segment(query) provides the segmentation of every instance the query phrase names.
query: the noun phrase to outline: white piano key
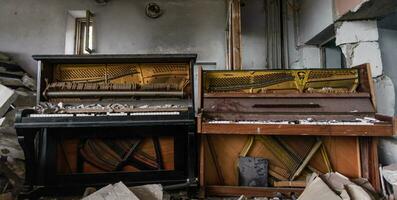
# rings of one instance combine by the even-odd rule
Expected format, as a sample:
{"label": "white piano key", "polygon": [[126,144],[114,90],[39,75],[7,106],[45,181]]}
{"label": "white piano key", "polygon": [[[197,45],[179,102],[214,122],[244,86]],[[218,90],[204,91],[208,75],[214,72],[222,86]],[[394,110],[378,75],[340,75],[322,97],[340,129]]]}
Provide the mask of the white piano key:
{"label": "white piano key", "polygon": [[180,112],[136,112],[134,113],[130,113],[131,116],[152,116],[163,115],[161,116],[166,115],[180,115]]}
{"label": "white piano key", "polygon": [[125,113],[121,112],[122,113],[108,113],[105,115],[110,116],[126,116],[129,114]]}
{"label": "white piano key", "polygon": [[41,118],[48,117],[72,117],[75,115],[71,114],[30,114],[29,116],[34,118],[38,118],[43,117]]}

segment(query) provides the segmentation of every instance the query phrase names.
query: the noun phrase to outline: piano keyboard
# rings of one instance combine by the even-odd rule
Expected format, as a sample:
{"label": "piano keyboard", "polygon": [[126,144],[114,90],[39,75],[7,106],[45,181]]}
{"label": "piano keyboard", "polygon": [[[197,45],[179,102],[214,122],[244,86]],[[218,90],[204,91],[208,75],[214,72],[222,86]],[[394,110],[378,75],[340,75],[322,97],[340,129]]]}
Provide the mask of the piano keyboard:
{"label": "piano keyboard", "polygon": [[180,115],[180,112],[135,112],[133,113],[113,113],[93,114],[30,114],[29,117],[36,118],[57,117],[85,117],[104,116],[159,116],[159,115],[163,116],[176,115]]}
{"label": "piano keyboard", "polygon": [[234,121],[208,121],[209,124],[276,124],[274,125],[281,124],[290,124],[311,125],[374,125],[374,123],[380,122],[380,121],[373,118],[366,117],[362,119],[361,118],[357,118],[354,120],[328,120],[330,121],[325,120],[317,121],[310,119],[305,120],[285,121]]}

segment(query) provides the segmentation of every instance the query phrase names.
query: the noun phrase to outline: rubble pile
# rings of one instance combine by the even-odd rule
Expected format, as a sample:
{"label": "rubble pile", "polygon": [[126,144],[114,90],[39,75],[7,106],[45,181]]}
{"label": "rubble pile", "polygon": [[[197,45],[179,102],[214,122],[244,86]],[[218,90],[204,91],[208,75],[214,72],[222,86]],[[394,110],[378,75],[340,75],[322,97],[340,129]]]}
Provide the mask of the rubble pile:
{"label": "rubble pile", "polygon": [[18,109],[34,106],[36,97],[35,93],[36,83],[27,73],[8,56],[0,52],[0,199],[13,199],[20,190],[22,186],[24,175],[24,154],[17,140],[15,128],[13,127],[16,113]]}
{"label": "rubble pile", "polygon": [[333,172],[322,175],[318,175],[314,173],[308,180],[308,184],[303,193],[299,196],[298,200],[310,200],[314,199],[329,200],[338,200],[342,199],[351,200],[378,200],[383,199],[375,190],[367,180],[362,178],[359,178],[352,180],[346,177],[341,174],[336,172]]}

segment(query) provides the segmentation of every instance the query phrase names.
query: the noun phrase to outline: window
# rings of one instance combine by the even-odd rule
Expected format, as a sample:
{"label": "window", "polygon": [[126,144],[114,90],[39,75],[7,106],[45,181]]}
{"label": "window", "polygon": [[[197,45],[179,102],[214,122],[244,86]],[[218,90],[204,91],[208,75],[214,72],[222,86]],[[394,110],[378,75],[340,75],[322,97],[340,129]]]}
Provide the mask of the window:
{"label": "window", "polygon": [[76,23],[75,30],[75,54],[91,54],[93,51],[93,22],[92,13],[88,11],[86,13],[86,17],[84,18],[76,18],[75,25]]}

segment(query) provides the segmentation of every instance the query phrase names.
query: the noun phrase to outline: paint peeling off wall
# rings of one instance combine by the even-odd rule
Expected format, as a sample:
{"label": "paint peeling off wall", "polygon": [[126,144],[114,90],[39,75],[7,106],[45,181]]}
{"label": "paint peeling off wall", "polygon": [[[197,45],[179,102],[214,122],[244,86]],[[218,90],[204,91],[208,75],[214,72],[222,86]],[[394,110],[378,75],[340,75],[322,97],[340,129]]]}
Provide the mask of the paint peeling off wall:
{"label": "paint peeling off wall", "polygon": [[367,21],[359,21],[345,22],[341,22],[336,24],[336,45],[338,45],[350,43],[365,42],[372,41],[378,41],[379,38],[377,26],[377,22],[373,20],[369,20]]}

